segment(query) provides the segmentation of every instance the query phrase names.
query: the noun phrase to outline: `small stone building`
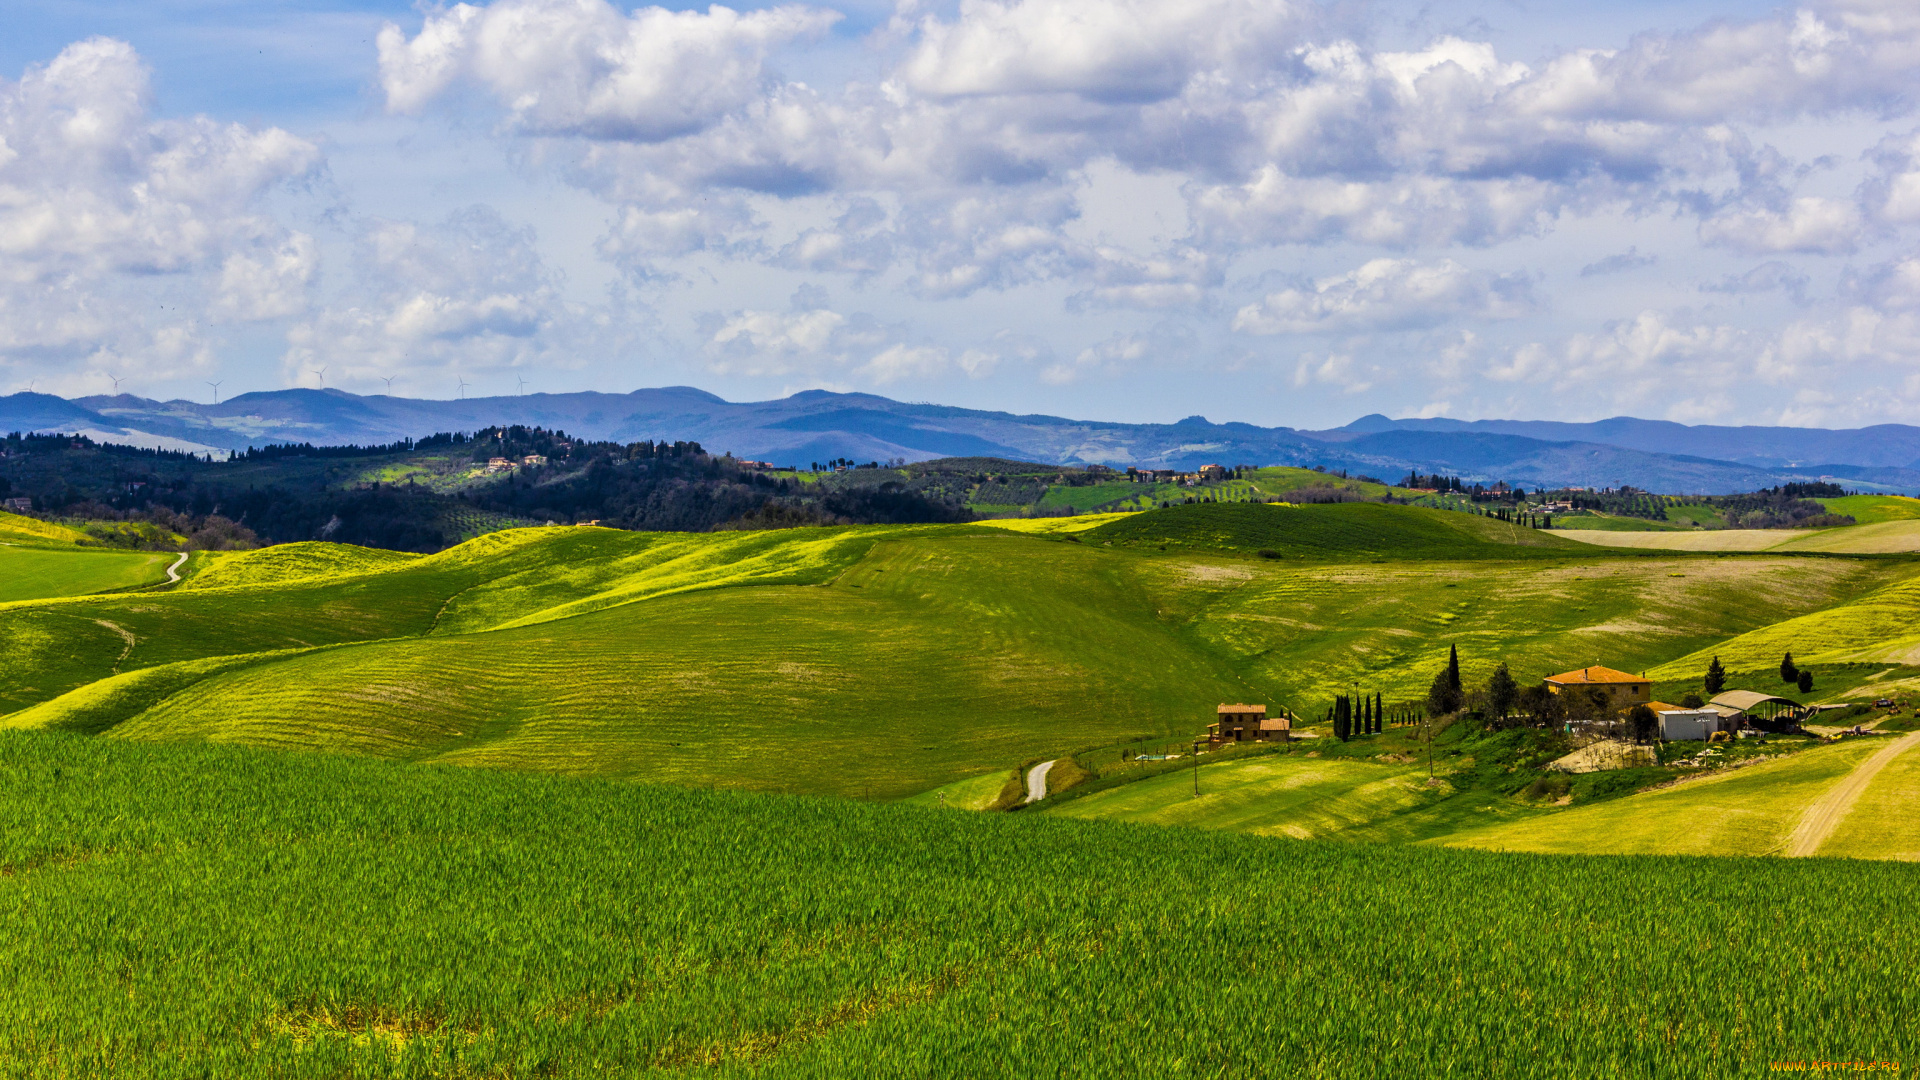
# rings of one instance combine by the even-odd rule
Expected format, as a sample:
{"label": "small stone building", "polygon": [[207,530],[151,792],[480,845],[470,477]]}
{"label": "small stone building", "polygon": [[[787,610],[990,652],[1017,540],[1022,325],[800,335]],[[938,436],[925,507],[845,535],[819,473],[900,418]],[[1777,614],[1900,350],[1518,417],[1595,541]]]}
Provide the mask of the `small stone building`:
{"label": "small stone building", "polygon": [[1290,730],[1290,717],[1283,712],[1278,716],[1269,718],[1265,704],[1222,704],[1217,707],[1215,723],[1209,725],[1207,740],[1210,746],[1227,742],[1276,740],[1288,738]]}

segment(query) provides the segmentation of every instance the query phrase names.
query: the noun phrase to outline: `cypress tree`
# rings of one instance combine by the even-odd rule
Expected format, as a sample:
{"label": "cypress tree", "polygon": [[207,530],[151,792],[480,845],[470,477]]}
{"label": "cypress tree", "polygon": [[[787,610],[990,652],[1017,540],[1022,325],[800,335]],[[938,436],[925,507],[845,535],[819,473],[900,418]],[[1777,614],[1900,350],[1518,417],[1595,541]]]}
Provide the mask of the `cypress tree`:
{"label": "cypress tree", "polygon": [[1779,670],[1781,682],[1792,683],[1798,683],[1798,671],[1795,665],[1790,651],[1785,654]]}
{"label": "cypress tree", "polygon": [[1383,703],[1382,696],[1376,691],[1375,699],[1376,732],[1383,731],[1384,727],[1383,712]]}
{"label": "cypress tree", "polygon": [[1704,687],[1709,697],[1720,694],[1724,690],[1726,673],[1717,655],[1711,661],[1704,678]]}
{"label": "cypress tree", "polygon": [[1457,646],[1450,646],[1450,656],[1447,671],[1447,679],[1451,690],[1457,694],[1463,690],[1457,650]]}

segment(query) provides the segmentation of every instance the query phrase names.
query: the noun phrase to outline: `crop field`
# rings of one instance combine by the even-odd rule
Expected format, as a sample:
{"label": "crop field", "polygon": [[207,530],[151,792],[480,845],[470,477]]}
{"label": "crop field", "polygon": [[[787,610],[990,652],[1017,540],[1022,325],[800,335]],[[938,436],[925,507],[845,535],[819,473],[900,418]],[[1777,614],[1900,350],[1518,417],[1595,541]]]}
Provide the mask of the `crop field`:
{"label": "crop field", "polygon": [[1554,528],[1554,535],[1584,543],[1606,547],[1704,552],[1755,552],[1781,548],[1797,539],[1835,530],[1747,529],[1629,531],[1608,529]]}
{"label": "crop field", "polygon": [[1920,551],[1920,519],[1899,519],[1811,532],[1778,546],[1775,550],[1813,552],[1868,554],[1902,553]]}
{"label": "crop field", "polygon": [[1805,809],[1883,744],[1866,738],[1800,752],[1772,761],[1602,803],[1457,833],[1437,841],[1448,845],[1534,853],[1714,855],[1779,855]]}
{"label": "crop field", "polygon": [[[1920,879],[1913,865],[1836,860],[1568,859],[1398,846],[1305,843],[1208,832],[446,769],[331,756],[16,733],[0,736],[0,965],[0,1074],[24,1077],[594,1077],[637,1074],[790,1077],[1538,1075],[1541,1061],[1577,1076],[1752,1075],[1774,1060],[1916,1060],[1920,986],[1912,939],[1873,917],[1836,917],[1829,897],[1872,914],[1903,910]],[[1714,920],[1708,949],[1692,912],[1704,898],[1739,917]]]}
{"label": "crop field", "polygon": [[0,546],[0,603],[70,596],[136,587],[166,581],[166,567],[176,561],[177,554],[165,552],[131,552]]}

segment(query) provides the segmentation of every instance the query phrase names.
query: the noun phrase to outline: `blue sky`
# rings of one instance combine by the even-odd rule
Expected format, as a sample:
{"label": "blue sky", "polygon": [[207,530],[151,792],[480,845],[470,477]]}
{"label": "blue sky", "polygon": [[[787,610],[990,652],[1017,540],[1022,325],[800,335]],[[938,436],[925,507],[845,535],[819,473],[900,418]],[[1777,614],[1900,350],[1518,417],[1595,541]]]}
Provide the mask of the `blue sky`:
{"label": "blue sky", "polygon": [[584,0],[504,0],[467,6],[230,2],[119,4],[30,1],[11,5],[0,69],[0,389],[195,397],[304,384],[426,396],[694,384],[738,400],[822,387],[970,406],[1130,420],[1214,419],[1320,427],[1378,410],[1393,415],[1591,419],[1620,413],[1701,422],[1851,426],[1909,418],[1920,395],[1919,13],[1893,0],[1839,0],[1809,5],[1471,2],[1326,5],[1246,1],[1014,0],[652,8]]}

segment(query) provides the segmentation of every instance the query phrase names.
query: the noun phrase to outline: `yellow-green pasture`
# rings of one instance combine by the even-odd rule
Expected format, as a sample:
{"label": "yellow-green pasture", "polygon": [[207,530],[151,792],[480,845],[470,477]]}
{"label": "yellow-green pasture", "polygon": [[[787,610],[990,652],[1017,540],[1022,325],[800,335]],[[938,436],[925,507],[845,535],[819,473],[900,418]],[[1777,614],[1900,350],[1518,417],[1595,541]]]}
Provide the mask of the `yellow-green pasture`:
{"label": "yellow-green pasture", "polygon": [[[1908,749],[1883,767],[1816,853],[1822,856],[1920,861],[1920,750]],[[1875,748],[1881,744],[1860,740]]]}
{"label": "yellow-green pasture", "polygon": [[26,516],[0,511],[0,544],[67,547],[85,542],[90,538],[79,529]]}
{"label": "yellow-green pasture", "polygon": [[1226,830],[1303,839],[1328,836],[1415,808],[1430,797],[1425,768],[1288,754],[1210,764],[1205,753],[1194,760],[1198,768],[1184,768],[1067,801],[1046,812],[1059,816]]}
{"label": "yellow-green pasture", "polygon": [[1896,495],[1858,495],[1818,500],[1829,512],[1853,517],[1861,525],[1903,520],[1920,519],[1920,499]]}
{"label": "yellow-green pasture", "polygon": [[0,545],[0,603],[71,596],[131,588],[167,581],[166,568],[178,559],[177,553],[44,548]]}
{"label": "yellow-green pasture", "polygon": [[[1790,650],[1798,661],[1810,664],[1853,662],[1920,663],[1920,579],[1905,578],[1850,602],[1775,622],[1653,668],[1648,674],[1656,681],[1696,678],[1715,655],[1732,671],[1757,671],[1775,667]],[[1812,560],[1801,560],[1803,565],[1813,565]]]}
{"label": "yellow-green pasture", "polygon": [[274,585],[318,578],[346,577],[400,568],[421,558],[410,553],[322,542],[296,542],[247,551],[205,553],[206,563],[180,586],[184,589]]}
{"label": "yellow-green pasture", "polygon": [[1779,548],[1796,539],[1834,530],[1793,530],[1729,529],[1685,531],[1679,530],[1638,530],[1555,528],[1552,532],[1556,535],[1597,546],[1699,552],[1757,552]]}
{"label": "yellow-green pasture", "polygon": [[1786,755],[1779,759],[1605,802],[1459,832],[1433,841],[1449,846],[1550,854],[1667,855],[1764,855],[1781,853],[1802,816],[1826,791],[1885,743],[1870,739],[1857,739]]}

